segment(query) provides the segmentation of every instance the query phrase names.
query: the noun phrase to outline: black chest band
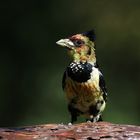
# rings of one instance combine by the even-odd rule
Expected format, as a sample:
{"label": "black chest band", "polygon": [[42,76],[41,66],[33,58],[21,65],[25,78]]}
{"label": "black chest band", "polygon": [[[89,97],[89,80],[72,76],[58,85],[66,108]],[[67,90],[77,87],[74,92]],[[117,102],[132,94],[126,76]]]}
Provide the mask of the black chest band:
{"label": "black chest band", "polygon": [[73,80],[77,82],[81,82],[79,83],[84,82],[85,82],[90,79],[90,75],[92,71],[92,67],[93,67],[90,63],[84,62],[86,63],[78,62],[80,63],[72,62],[67,68],[67,70],[66,70],[69,77]]}

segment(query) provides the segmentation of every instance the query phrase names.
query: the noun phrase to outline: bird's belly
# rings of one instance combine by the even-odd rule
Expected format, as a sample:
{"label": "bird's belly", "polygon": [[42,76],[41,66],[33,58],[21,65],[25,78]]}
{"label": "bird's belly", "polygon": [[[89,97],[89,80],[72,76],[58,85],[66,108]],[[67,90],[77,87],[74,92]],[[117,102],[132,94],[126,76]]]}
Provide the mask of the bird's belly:
{"label": "bird's belly", "polygon": [[66,95],[69,102],[72,102],[73,106],[77,108],[78,109],[83,112],[87,112],[88,111],[90,106],[92,105],[96,105],[96,104],[98,101],[100,97],[101,93],[98,86],[95,81],[89,81],[81,83],[74,82],[70,80],[69,79],[69,83],[68,81],[65,88]]}

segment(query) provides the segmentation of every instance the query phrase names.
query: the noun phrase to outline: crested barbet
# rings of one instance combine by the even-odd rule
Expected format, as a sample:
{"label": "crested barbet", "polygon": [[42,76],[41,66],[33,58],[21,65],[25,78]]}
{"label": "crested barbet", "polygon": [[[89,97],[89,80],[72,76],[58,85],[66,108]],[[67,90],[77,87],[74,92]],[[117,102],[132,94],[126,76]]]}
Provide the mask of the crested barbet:
{"label": "crested barbet", "polygon": [[95,35],[94,30],[92,30],[87,32],[79,34],[74,35],[70,37],[63,39],[60,40],[56,42],[57,44],[66,48],[67,48],[69,54],[71,58],[71,62],[70,63],[67,67],[64,73],[62,81],[62,85],[63,89],[66,94],[66,96],[68,103],[68,109],[71,115],[71,123],[77,121],[77,117],[81,115],[85,116],[86,120],[89,121],[93,122],[102,121],[102,116],[101,118],[102,113],[105,108],[107,99],[107,92],[103,75],[99,69],[99,67],[97,63],[95,52]]}

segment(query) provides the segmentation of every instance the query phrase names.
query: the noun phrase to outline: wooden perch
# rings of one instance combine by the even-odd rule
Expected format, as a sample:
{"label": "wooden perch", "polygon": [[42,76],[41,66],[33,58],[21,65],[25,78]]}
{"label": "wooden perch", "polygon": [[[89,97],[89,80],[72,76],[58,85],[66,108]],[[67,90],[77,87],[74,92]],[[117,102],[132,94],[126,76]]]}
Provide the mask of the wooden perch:
{"label": "wooden perch", "polygon": [[50,124],[34,126],[29,127],[15,128],[1,128],[0,131],[0,140],[140,140],[140,126],[128,125],[124,125],[114,124],[106,122],[99,122],[97,123],[83,123],[72,125],[54,124]]}

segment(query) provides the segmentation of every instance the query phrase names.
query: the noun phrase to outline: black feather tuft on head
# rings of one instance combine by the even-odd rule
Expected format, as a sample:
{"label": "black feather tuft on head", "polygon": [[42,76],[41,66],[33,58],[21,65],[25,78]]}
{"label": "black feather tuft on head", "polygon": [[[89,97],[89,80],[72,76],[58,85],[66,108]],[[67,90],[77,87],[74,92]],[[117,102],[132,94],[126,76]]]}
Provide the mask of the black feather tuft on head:
{"label": "black feather tuft on head", "polygon": [[95,41],[95,34],[94,30],[89,30],[91,31],[88,31],[84,33],[82,33],[82,34],[90,39],[90,41]]}

